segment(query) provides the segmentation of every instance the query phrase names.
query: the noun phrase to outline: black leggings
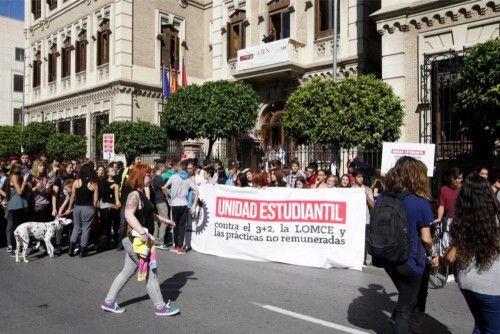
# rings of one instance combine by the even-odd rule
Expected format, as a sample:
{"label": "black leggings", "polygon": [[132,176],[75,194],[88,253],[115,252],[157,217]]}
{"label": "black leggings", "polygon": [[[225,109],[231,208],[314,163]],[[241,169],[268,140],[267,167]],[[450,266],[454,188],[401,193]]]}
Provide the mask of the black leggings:
{"label": "black leggings", "polygon": [[15,244],[14,233],[15,229],[21,224],[25,222],[26,222],[26,218],[27,214],[25,209],[18,209],[16,210],[10,210],[8,211],[7,222],[6,232],[7,246],[13,248],[14,248]]}
{"label": "black leggings", "polygon": [[396,265],[386,265],[383,267],[390,277],[397,289],[399,293],[395,314],[396,318],[394,328],[394,333],[406,333],[410,330],[413,332],[420,332],[420,327],[424,316],[429,276],[429,271],[427,266],[422,274],[417,273],[408,264]]}
{"label": "black leggings", "polygon": [[99,220],[101,228],[101,233],[99,242],[102,244],[109,243],[111,242],[111,229],[113,229],[114,242],[117,246],[119,240],[118,233],[119,228],[120,224],[120,211],[116,209],[107,208],[105,209],[99,209]]}
{"label": "black leggings", "polygon": [[186,223],[189,214],[189,210],[187,206],[172,206],[172,219],[176,225],[174,229],[174,247],[183,247],[185,235]]}

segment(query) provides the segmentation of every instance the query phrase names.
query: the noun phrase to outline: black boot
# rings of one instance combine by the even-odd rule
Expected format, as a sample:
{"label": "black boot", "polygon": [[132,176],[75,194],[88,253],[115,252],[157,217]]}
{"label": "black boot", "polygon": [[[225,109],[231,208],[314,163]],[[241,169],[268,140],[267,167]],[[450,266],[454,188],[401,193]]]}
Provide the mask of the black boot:
{"label": "black boot", "polygon": [[60,256],[62,253],[62,249],[61,245],[56,245],[56,247],[54,251],[54,255],[56,256]]}
{"label": "black boot", "polygon": [[86,257],[87,255],[87,247],[85,246],[81,246],[80,255],[79,253],[80,258]]}
{"label": "black boot", "polygon": [[75,255],[75,243],[70,243],[69,247],[68,254],[70,257],[74,257]]}

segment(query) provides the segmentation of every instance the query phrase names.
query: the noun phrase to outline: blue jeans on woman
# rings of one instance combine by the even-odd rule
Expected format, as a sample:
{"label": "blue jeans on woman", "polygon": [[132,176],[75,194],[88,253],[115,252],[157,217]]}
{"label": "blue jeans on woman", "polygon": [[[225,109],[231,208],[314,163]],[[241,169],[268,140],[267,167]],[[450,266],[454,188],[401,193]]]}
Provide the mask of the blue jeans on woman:
{"label": "blue jeans on woman", "polygon": [[480,294],[469,290],[461,289],[462,292],[474,318],[475,324],[472,334],[500,334],[500,296]]}

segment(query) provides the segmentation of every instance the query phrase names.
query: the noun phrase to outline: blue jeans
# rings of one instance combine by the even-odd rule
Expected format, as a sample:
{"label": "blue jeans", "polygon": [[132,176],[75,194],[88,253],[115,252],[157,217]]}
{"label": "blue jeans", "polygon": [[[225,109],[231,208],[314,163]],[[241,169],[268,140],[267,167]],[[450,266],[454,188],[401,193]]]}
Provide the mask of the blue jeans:
{"label": "blue jeans", "polygon": [[475,322],[475,326],[472,334],[496,334],[500,333],[500,296],[480,294],[469,290],[461,289],[462,292],[474,318]]}

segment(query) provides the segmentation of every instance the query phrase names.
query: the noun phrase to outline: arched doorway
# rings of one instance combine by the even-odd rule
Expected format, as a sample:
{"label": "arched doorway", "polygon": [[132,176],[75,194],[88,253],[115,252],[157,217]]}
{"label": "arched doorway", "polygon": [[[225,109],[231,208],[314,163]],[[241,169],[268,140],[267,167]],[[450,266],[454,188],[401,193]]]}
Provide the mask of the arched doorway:
{"label": "arched doorway", "polygon": [[282,118],[284,114],[285,101],[279,101],[269,105],[263,112],[261,118],[261,123],[260,136],[263,141],[264,147],[269,148],[281,148],[288,147],[289,141],[286,137],[285,134],[282,123]]}

